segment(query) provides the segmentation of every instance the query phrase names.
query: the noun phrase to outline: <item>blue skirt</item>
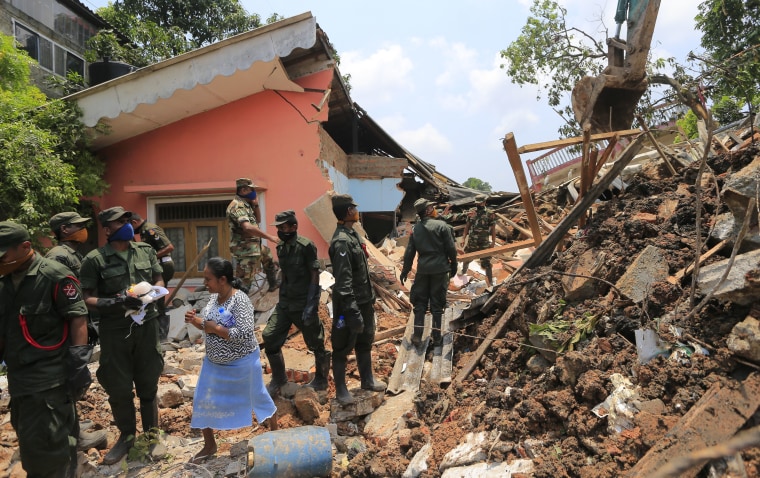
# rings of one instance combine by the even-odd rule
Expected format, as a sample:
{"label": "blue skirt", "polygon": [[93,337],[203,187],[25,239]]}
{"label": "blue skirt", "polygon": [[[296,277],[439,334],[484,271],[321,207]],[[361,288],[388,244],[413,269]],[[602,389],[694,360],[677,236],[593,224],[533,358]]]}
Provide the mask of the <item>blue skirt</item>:
{"label": "blue skirt", "polygon": [[194,396],[191,428],[209,428],[221,430],[239,429],[252,425],[252,411],[261,423],[275,414],[276,407],[264,384],[260,358],[260,350],[258,346],[251,354],[228,364],[215,364],[205,357]]}

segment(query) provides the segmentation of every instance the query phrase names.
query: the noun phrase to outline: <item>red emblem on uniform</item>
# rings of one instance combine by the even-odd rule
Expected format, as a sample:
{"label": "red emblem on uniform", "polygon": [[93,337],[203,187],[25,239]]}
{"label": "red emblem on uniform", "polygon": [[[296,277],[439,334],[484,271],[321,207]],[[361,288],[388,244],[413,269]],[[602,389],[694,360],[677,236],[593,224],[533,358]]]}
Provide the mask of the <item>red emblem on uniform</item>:
{"label": "red emblem on uniform", "polygon": [[66,296],[70,298],[74,298],[76,297],[78,293],[77,289],[73,284],[69,283],[63,287],[63,291]]}

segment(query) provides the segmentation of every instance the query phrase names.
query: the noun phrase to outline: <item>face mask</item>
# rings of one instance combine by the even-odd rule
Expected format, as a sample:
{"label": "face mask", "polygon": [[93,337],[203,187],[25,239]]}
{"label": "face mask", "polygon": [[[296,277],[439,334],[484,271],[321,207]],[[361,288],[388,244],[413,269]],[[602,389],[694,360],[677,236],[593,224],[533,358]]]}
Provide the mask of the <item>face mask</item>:
{"label": "face mask", "polygon": [[256,191],[254,190],[251,191],[251,192],[246,195],[242,196],[243,197],[247,199],[252,200],[256,199],[257,195]]}
{"label": "face mask", "polygon": [[134,237],[134,231],[133,227],[131,223],[127,223],[110,236],[108,238],[108,242],[117,241],[131,241]]}
{"label": "face mask", "polygon": [[63,241],[81,243],[85,243],[88,239],[88,230],[83,228],[61,239]]}
{"label": "face mask", "polygon": [[0,263],[0,276],[5,276],[13,273],[33,256],[34,250],[30,249],[29,253],[24,257],[11,262]]}
{"label": "face mask", "polygon": [[435,209],[433,209],[430,215],[430,217],[434,218],[438,217],[438,211]]}
{"label": "face mask", "polygon": [[285,242],[286,242],[296,237],[297,232],[285,232],[281,231],[277,231],[278,238]]}

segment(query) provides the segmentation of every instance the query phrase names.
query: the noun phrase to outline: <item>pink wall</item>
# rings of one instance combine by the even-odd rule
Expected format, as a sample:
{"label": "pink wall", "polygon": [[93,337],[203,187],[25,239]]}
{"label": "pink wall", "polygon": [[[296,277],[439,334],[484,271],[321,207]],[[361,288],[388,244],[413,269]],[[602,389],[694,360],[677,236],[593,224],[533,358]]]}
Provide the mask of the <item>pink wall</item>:
{"label": "pink wall", "polygon": [[[231,199],[234,194],[234,180],[239,177],[248,177],[265,190],[265,230],[276,235],[274,227],[270,225],[276,212],[293,208],[299,218],[299,232],[317,243],[320,257],[327,257],[327,245],[305,215],[304,208],[333,187],[318,167],[319,145],[318,124],[327,119],[327,106],[319,112],[310,104],[322,101],[322,92],[301,93],[266,91],[213,110],[182,120],[159,129],[116,144],[101,151],[99,155],[107,161],[105,179],[111,186],[110,191],[99,200],[102,209],[118,205],[145,215],[148,197],[181,195],[228,194]],[[328,70],[297,80],[301,86],[323,90],[329,88],[333,72]]]}

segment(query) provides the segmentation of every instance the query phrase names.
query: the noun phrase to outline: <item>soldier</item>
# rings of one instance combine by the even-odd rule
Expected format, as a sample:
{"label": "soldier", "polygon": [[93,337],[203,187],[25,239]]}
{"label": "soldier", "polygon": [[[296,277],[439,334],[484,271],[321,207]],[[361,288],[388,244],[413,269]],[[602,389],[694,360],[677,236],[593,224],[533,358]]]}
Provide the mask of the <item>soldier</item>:
{"label": "soldier", "polygon": [[59,263],[36,254],[32,248],[28,231],[22,225],[7,221],[0,224],[0,356],[4,357],[8,372],[8,383],[10,395],[11,423],[17,434],[22,465],[28,477],[73,477],[77,466],[75,439],[78,435],[78,422],[74,403],[83,396],[92,381],[87,365],[92,354],[92,347],[87,344],[87,311],[78,281],[72,276],[70,270]]}
{"label": "soldier", "polygon": [[258,225],[261,221],[261,214],[256,192],[252,180],[245,178],[236,179],[236,195],[228,206],[226,212],[231,233],[230,248],[231,253],[236,263],[236,274],[244,283],[247,288],[251,288],[255,272],[261,267],[265,273],[269,286],[269,292],[277,289],[276,268],[270,248],[261,244],[262,238],[277,244],[277,238],[260,229]]}
{"label": "soldier", "polygon": [[[62,212],[51,217],[49,224],[58,244],[47,252],[45,257],[56,261],[66,266],[73,274],[78,281],[83,257],[79,250],[82,244],[88,240],[88,232],[86,225],[91,219],[83,218],[76,212]],[[77,448],[84,451],[93,448],[103,449],[107,446],[107,438],[105,430],[88,431],[80,422],[80,429],[77,441]],[[88,318],[88,338],[91,345],[96,344],[98,334]]]}
{"label": "soldier", "polygon": [[330,243],[329,250],[335,281],[333,288],[333,323],[331,332],[333,371],[336,388],[336,400],[343,405],[354,403],[353,397],[347,389],[345,372],[348,353],[355,349],[357,365],[361,379],[361,388],[378,392],[386,390],[386,384],[375,381],[372,373],[371,350],[376,328],[374,309],[375,296],[370,281],[368,262],[368,254],[362,240],[352,226],[360,219],[357,207],[350,195],[334,195],[332,199],[332,208],[338,224]]}
{"label": "soldier", "polygon": [[161,275],[163,271],[151,246],[142,242],[134,242],[134,231],[129,221],[131,213],[118,206],[101,211],[98,217],[107,238],[107,244],[87,254],[82,263],[81,279],[86,305],[100,314],[100,328],[101,354],[97,377],[107,394],[115,423],[121,434],[116,443],[102,460],[104,464],[110,465],[119,461],[127,454],[135,439],[136,427],[133,386],[140,401],[142,427],[144,434],[158,427],[158,404],[156,400],[159,379],[164,363],[159,338],[156,304],[151,303],[146,306],[144,319],[139,323],[124,312],[142,307],[142,299],[128,295],[127,290],[134,284],[144,281],[164,287]]}
{"label": "soldier", "polygon": [[431,334],[434,347],[442,344],[441,329],[442,317],[446,302],[446,295],[450,277],[456,274],[457,266],[457,255],[452,228],[442,220],[434,219],[437,215],[433,203],[422,198],[414,202],[414,207],[421,220],[414,225],[406,248],[400,282],[404,283],[410,271],[416,254],[419,254],[415,279],[410,292],[410,297],[414,310],[414,330],[411,342],[416,346],[420,344],[423,330],[426,311],[429,303],[433,321]]}
{"label": "soldier", "polygon": [[[174,250],[174,246],[162,228],[155,224],[147,222],[137,213],[132,213],[130,220],[136,234],[139,234],[142,242],[149,244],[156,252],[157,257],[162,268],[162,277],[164,284],[168,285],[174,274],[174,264],[172,260],[171,254]],[[166,311],[165,297],[161,297],[156,303],[158,312],[159,328],[159,339],[164,343],[168,338],[170,319]]]}
{"label": "soldier", "polygon": [[318,316],[319,299],[321,292],[319,284],[319,264],[316,245],[307,238],[297,234],[298,222],[294,211],[288,210],[275,215],[275,221],[273,225],[277,228],[280,241],[276,248],[278,259],[282,273],[282,281],[279,291],[279,301],[262,334],[266,353],[272,369],[272,378],[267,389],[273,397],[287,381],[284,360],[281,349],[287,338],[291,324],[295,324],[302,332],[305,343],[315,356],[315,376],[308,386],[317,390],[327,390],[330,365],[330,352],[325,350],[323,325]]}
{"label": "soldier", "polygon": [[51,259],[55,260],[68,267],[78,279],[80,271],[83,257],[79,250],[82,244],[88,240],[88,231],[85,225],[91,220],[88,218],[82,218],[77,212],[63,212],[53,216],[49,221],[50,227],[58,243],[56,246],[49,250],[45,257]]}
{"label": "soldier", "polygon": [[[463,239],[466,243],[464,250],[465,253],[478,251],[485,249],[495,247],[495,216],[494,212],[486,207],[487,196],[482,194],[475,197],[476,207],[469,211],[463,234]],[[488,287],[492,287],[493,279],[492,266],[490,257],[485,257],[480,259],[480,263],[486,274],[486,283]],[[465,274],[469,265],[469,261],[463,262],[462,274]]]}

